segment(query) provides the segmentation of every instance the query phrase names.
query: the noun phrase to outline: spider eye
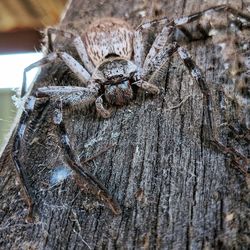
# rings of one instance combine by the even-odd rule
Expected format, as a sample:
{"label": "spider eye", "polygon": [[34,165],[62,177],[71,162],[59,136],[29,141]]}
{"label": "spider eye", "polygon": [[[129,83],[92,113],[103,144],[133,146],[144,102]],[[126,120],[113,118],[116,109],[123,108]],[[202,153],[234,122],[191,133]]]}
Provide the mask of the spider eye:
{"label": "spider eye", "polygon": [[98,79],[96,79],[95,82],[99,84],[102,84],[103,83],[102,80]]}
{"label": "spider eye", "polygon": [[131,72],[130,74],[130,78],[133,78],[136,73],[137,72]]}
{"label": "spider eye", "polygon": [[140,78],[140,76],[137,71],[132,72],[130,73],[130,77],[129,77],[131,81],[133,81],[134,82],[139,80]]}

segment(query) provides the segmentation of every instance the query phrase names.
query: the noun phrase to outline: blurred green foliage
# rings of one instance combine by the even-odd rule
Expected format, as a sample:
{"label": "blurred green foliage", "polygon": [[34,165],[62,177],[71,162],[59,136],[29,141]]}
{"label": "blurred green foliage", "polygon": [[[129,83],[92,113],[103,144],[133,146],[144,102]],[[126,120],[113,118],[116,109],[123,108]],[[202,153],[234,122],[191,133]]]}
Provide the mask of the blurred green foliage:
{"label": "blurred green foliage", "polygon": [[1,89],[0,87],[0,147],[1,147],[3,143],[6,136],[10,130],[11,127],[15,117],[17,110],[11,98],[11,96],[13,96],[15,94],[13,90],[9,89]]}

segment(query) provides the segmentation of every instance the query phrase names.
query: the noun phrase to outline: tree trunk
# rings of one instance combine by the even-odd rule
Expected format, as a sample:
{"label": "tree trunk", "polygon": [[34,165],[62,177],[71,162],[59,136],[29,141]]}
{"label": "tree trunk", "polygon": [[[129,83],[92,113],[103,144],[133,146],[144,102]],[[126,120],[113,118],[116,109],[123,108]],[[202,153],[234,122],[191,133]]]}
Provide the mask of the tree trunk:
{"label": "tree trunk", "polygon": [[[49,108],[44,110],[40,118],[35,111],[32,116],[39,126],[30,123],[26,133],[21,152],[21,160],[33,189],[37,217],[34,223],[26,223],[27,206],[20,190],[11,156],[11,151],[13,139],[11,137],[0,159],[1,172],[0,235],[0,249],[230,249],[246,249],[250,246],[249,207],[249,194],[246,177],[238,169],[233,167],[229,158],[206,143],[204,136],[203,100],[201,91],[178,56],[174,55],[167,64],[165,72],[158,76],[156,83],[161,89],[161,93],[158,97],[148,95],[139,91],[134,101],[126,106],[114,109],[111,119],[102,119],[97,116],[94,106],[84,110],[74,110],[63,114],[67,130],[73,148],[83,161],[112,145],[109,149],[84,166],[103,183],[120,205],[122,210],[120,215],[115,216],[103,202],[92,194],[81,191],[73,178],[68,178],[58,184],[53,183],[54,172],[66,165],[51,118]],[[148,6],[141,0],[97,1],[88,1],[72,0],[60,25],[62,28],[82,32],[93,19],[108,16],[115,16],[128,20],[134,28],[142,21],[141,16]],[[215,89],[219,82],[221,62],[216,55],[218,51],[210,39],[183,43],[204,73],[212,92],[214,118],[218,127],[223,121],[225,113],[220,110],[219,96]],[[33,88],[50,85],[80,85],[80,83],[59,60],[57,63],[44,67]],[[157,13],[167,15],[170,19],[193,13],[218,4],[218,1],[210,1],[209,6],[205,3],[192,0],[181,0],[171,1],[158,1]],[[232,5],[241,10],[247,5],[239,1],[230,1]],[[225,143],[230,143],[227,132],[218,137]],[[249,150],[249,146],[245,146],[242,150]],[[63,42],[58,38],[58,45]],[[241,151],[241,143],[237,148]]]}

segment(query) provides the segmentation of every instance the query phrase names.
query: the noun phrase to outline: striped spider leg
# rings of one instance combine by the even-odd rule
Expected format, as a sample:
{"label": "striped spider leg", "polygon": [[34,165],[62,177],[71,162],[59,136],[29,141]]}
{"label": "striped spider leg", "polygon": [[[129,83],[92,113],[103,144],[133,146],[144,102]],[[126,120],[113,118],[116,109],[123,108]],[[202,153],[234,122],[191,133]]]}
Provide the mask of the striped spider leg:
{"label": "striped spider leg", "polygon": [[[237,106],[237,120],[235,125],[229,123],[228,127],[241,138],[243,134],[249,134],[250,130],[250,99],[249,94],[250,90],[249,81],[249,73],[250,69],[248,61],[249,49],[249,34],[244,32],[250,28],[250,15],[228,5],[224,4],[224,5],[213,6],[207,9],[169,21],[167,25],[173,26],[182,32],[186,38],[190,41],[204,38],[211,37],[214,44],[218,46],[221,50],[220,55],[223,61],[224,67],[224,74],[228,75],[231,81],[226,83],[221,89],[221,90],[228,99],[233,101]],[[150,21],[141,25],[140,28],[147,27],[155,23],[168,21],[166,17]],[[194,24],[192,28],[187,26],[187,24]],[[245,131],[244,133],[238,132],[241,130]]]}
{"label": "striped spider leg", "polygon": [[[114,214],[120,214],[120,208],[116,201],[112,197],[109,192],[95,177],[82,167],[78,158],[71,147],[69,138],[66,131],[63,119],[63,108],[69,108],[75,106],[79,106],[83,107],[87,105],[95,102],[98,95],[99,88],[99,84],[92,83],[87,87],[79,87],[57,86],[38,88],[36,96],[29,96],[26,101],[24,110],[21,117],[14,139],[12,151],[13,160],[15,165],[16,171],[22,187],[25,199],[28,205],[29,210],[27,218],[31,222],[33,218],[33,207],[34,203],[32,199],[32,189],[26,176],[19,158],[20,148],[28,122],[35,107],[36,98],[44,98],[48,99],[48,104],[53,110],[52,119],[57,128],[61,146],[64,154],[64,158],[78,180],[77,185],[91,184],[90,185],[94,193],[95,193],[106,203],[107,203]],[[44,109],[40,112],[42,113]]]}
{"label": "striped spider leg", "polygon": [[[143,64],[142,73],[142,77],[148,76],[151,71],[157,71],[167,60],[170,56],[177,52],[179,56],[190,73],[191,76],[197,84],[203,95],[203,101],[205,117],[205,121],[207,130],[208,141],[221,152],[226,155],[230,155],[232,159],[232,163],[242,172],[246,175],[248,175],[249,159],[233,148],[226,147],[223,144],[219,142],[215,133],[215,127],[213,118],[212,105],[212,100],[210,91],[209,87],[201,70],[192,59],[187,50],[175,42],[169,42],[173,34],[174,30],[180,28],[175,24],[181,22],[176,20],[168,23],[157,36],[149,51]],[[186,22],[190,22],[199,17],[206,11],[204,11],[184,18]],[[149,28],[153,23],[157,22],[157,19],[152,22],[148,22],[139,26],[138,29]],[[221,6],[215,9],[218,10],[223,10],[234,11],[234,9],[225,6]],[[161,22],[165,20],[162,19],[158,21]]]}
{"label": "striped spider leg", "polygon": [[[167,23],[172,26],[183,32],[184,35],[190,39],[188,40],[193,40],[192,33],[184,25],[197,21],[202,23],[198,23],[196,28],[198,29],[200,33],[207,37],[212,29],[222,29],[226,27],[228,28],[232,24],[240,29],[248,29],[250,25],[250,16],[234,8],[229,5],[223,4],[224,5],[213,6],[204,10],[185,16],[179,18],[173,19],[169,21],[167,17],[158,18],[141,24],[138,28],[140,29],[147,28],[151,26],[156,23]],[[226,19],[221,14],[227,14]]]}
{"label": "striped spider leg", "polygon": [[81,61],[88,72],[92,75],[95,69],[95,66],[90,59],[88,55],[87,51],[83,42],[80,36],[78,35],[76,35],[71,32],[55,28],[48,28],[47,30],[48,44],[48,48],[49,52],[53,52],[58,50],[54,44],[52,37],[54,35],[61,36],[69,40],[73,46],[76,50],[79,57],[80,57]]}
{"label": "striped spider leg", "polygon": [[86,86],[87,82],[90,78],[91,77],[89,73],[80,63],[75,60],[72,56],[65,52],[52,52],[40,60],[34,63],[33,63],[24,69],[23,78],[23,80],[21,92],[21,97],[25,96],[26,90],[26,76],[27,72],[34,68],[43,66],[47,64],[52,63],[58,58],[60,58],[72,71],[81,81],[84,86]]}
{"label": "striped spider leg", "polygon": [[[84,86],[86,86],[87,82],[91,77],[93,73],[95,68],[88,55],[85,46],[80,37],[72,33],[53,28],[48,28],[47,31],[49,52],[47,56],[25,68],[23,74],[23,81],[21,91],[21,97],[25,96],[26,90],[26,76],[27,72],[36,67],[43,66],[47,64],[52,63],[58,58],[62,60],[79,79]],[[82,65],[70,55],[67,52],[59,51],[53,46],[52,35],[57,34],[69,39],[72,43],[76,50],[83,64]]]}

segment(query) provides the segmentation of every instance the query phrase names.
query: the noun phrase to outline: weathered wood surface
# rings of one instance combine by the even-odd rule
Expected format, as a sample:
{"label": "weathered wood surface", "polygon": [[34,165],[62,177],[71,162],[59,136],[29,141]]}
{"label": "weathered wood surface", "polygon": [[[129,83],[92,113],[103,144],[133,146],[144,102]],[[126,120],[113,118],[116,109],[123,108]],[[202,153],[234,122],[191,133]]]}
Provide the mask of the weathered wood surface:
{"label": "weathered wood surface", "polygon": [[[246,180],[242,173],[230,166],[230,161],[222,154],[207,146],[203,139],[203,118],[202,95],[178,57],[174,56],[166,67],[166,75],[156,80],[162,91],[158,97],[151,97],[141,93],[129,106],[115,109],[112,118],[105,120],[97,117],[93,107],[86,111],[78,110],[65,113],[66,125],[73,148],[84,159],[90,157],[111,144],[115,146],[86,166],[108,189],[121,205],[122,214],[116,217],[97,199],[92,195],[81,192],[73,179],[69,178],[59,185],[52,186],[51,179],[53,171],[64,164],[60,149],[57,145],[57,137],[54,126],[47,122],[52,117],[45,111],[39,128],[30,125],[30,129],[26,134],[26,141],[21,158],[33,187],[33,194],[37,207],[38,216],[35,223],[26,223],[24,219],[27,212],[25,203],[21,195],[10,154],[11,140],[0,158],[0,249],[247,249],[250,243],[249,230],[249,193]],[[113,16],[125,18],[135,26],[141,22],[139,11],[143,6],[143,1],[122,0],[116,1],[85,1],[73,0],[62,22],[64,28],[78,29],[86,27],[92,19],[104,16]],[[198,64],[203,70],[210,85],[219,83],[220,61],[216,56],[217,52],[211,40],[193,42],[185,45]],[[159,1],[161,14],[166,14],[170,17],[180,16],[204,9],[218,3],[218,1],[208,1],[183,0],[169,1]],[[44,68],[35,86],[75,84],[80,84],[60,62]],[[215,119],[217,125],[223,122],[218,103],[218,95],[213,91]],[[244,7],[242,1],[230,1],[233,6]],[[226,143],[226,135],[220,138]],[[177,106],[182,100],[187,100],[181,105]]]}

